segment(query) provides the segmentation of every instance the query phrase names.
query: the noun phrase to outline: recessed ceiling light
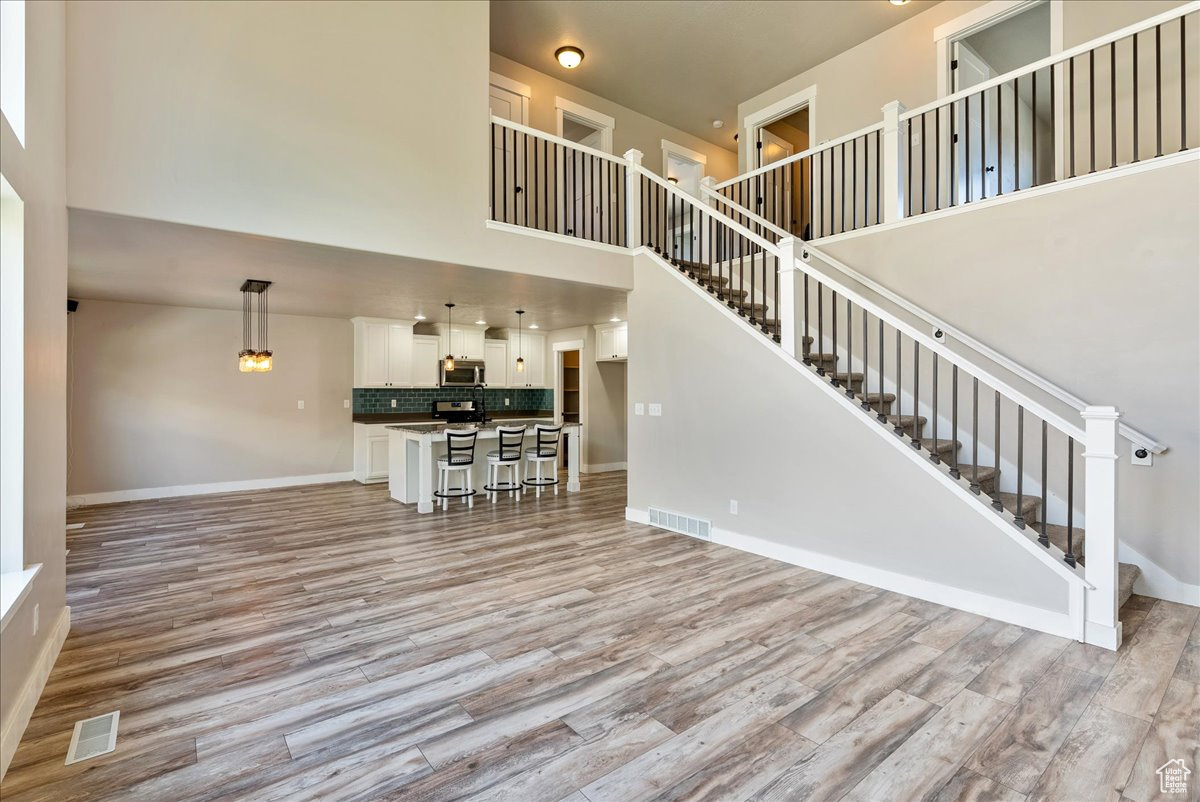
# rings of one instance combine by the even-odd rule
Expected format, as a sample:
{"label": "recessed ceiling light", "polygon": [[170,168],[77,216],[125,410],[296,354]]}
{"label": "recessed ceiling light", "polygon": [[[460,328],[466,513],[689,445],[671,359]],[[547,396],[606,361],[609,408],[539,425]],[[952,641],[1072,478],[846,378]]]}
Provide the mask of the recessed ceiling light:
{"label": "recessed ceiling light", "polygon": [[908,4],[911,0],[888,0],[893,5],[898,6],[902,6]]}
{"label": "recessed ceiling light", "polygon": [[539,328],[538,324],[530,324],[527,328],[533,329],[537,329]]}
{"label": "recessed ceiling light", "polygon": [[482,320],[477,320],[476,323],[478,325],[486,325],[486,321]]}
{"label": "recessed ceiling light", "polygon": [[612,317],[609,322],[620,322],[620,318],[618,317]]}
{"label": "recessed ceiling light", "polygon": [[414,316],[414,319],[418,321],[422,321],[426,319],[425,315],[418,314]]}
{"label": "recessed ceiling light", "polygon": [[584,57],[583,51],[577,47],[568,45],[558,48],[555,52],[555,57],[563,68],[569,69],[573,69],[579,66]]}
{"label": "recessed ceiling light", "polygon": [[724,127],[724,120],[717,119],[712,121],[712,127],[715,129],[720,129]]}

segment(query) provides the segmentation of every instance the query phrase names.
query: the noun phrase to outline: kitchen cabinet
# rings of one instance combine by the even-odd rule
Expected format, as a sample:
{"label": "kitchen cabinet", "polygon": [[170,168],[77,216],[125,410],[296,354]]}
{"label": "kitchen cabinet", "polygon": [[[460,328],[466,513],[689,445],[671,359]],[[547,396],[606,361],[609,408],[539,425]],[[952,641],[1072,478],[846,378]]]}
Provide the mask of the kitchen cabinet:
{"label": "kitchen cabinet", "polygon": [[[521,332],[519,341],[515,334],[509,339],[508,382],[510,387],[547,387],[545,364],[546,339],[544,335]],[[516,358],[523,355],[525,368],[521,373],[516,370]]]}
{"label": "kitchen cabinet", "polygon": [[595,358],[597,362],[612,361],[627,361],[628,355],[628,325],[625,321],[620,323],[595,324],[597,346]]}
{"label": "kitchen cabinet", "polygon": [[508,386],[508,355],[509,351],[507,341],[501,340],[485,340],[484,345],[485,374],[487,387],[503,387]]}
{"label": "kitchen cabinet", "polygon": [[441,348],[441,340],[438,336],[430,335],[412,335],[412,355],[411,386],[416,387],[438,387],[440,379],[439,365],[444,354],[440,352]]}
{"label": "kitchen cabinet", "polygon": [[434,329],[442,340],[440,355],[444,357],[447,353],[452,354],[456,359],[473,360],[481,360],[485,359],[484,340],[484,330],[480,327],[434,325]]}
{"label": "kitchen cabinet", "polygon": [[354,360],[354,387],[404,387],[411,385],[413,322],[368,318],[354,318],[355,349]]}
{"label": "kitchen cabinet", "polygon": [[354,478],[363,484],[387,481],[389,475],[389,441],[388,430],[385,424],[355,424],[354,451]]}

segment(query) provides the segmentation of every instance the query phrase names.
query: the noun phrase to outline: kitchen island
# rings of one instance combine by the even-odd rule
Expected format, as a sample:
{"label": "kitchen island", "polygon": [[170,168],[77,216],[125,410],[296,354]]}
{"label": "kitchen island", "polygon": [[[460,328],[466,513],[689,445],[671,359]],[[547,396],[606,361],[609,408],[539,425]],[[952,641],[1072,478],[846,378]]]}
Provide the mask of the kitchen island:
{"label": "kitchen island", "polygon": [[[478,429],[472,481],[478,495],[482,496],[487,474],[487,452],[494,449],[492,442],[498,438],[497,426],[528,426],[525,448],[534,447],[534,425],[551,425],[555,422],[551,418],[503,419],[479,424],[419,423],[388,425],[389,490],[391,498],[405,504],[415,503],[420,514],[434,511],[434,486],[437,469],[436,458],[445,454],[446,444],[444,433],[447,429],[461,430]],[[566,444],[568,476],[567,492],[579,491],[580,423],[568,423],[563,426],[562,437]]]}

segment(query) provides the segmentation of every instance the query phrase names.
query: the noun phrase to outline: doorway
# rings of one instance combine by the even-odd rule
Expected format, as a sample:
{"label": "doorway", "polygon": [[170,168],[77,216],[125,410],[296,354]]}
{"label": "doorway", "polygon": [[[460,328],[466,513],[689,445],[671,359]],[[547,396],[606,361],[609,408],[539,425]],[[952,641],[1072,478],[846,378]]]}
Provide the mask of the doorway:
{"label": "doorway", "polygon": [[[603,186],[604,164],[591,155],[575,150],[564,150],[556,159],[556,170],[563,191],[558,200],[560,218],[564,221],[564,234],[575,236],[586,236],[592,232],[608,231],[613,212],[611,208],[605,208],[596,189]],[[609,116],[559,97],[556,100],[556,128],[558,137],[594,150],[611,153],[613,130],[616,122]]]}
{"label": "doorway", "polygon": [[[491,198],[492,219],[496,219],[495,210],[504,207],[503,187],[517,186],[518,176],[524,175],[525,165],[525,153],[517,144],[516,131],[497,126],[493,131],[493,151],[492,160],[493,168],[502,172],[493,178]],[[529,86],[492,71],[490,75],[489,94],[489,109],[492,117],[527,126],[531,91]],[[512,219],[503,222],[527,223],[521,210],[513,203]]]}
{"label": "doorway", "polygon": [[[759,214],[790,233],[803,239],[810,239],[810,232],[800,222],[807,219],[808,179],[807,169],[801,160],[795,160],[786,169],[768,171],[764,176]],[[765,166],[788,158],[809,148],[809,107],[806,105],[784,117],[772,121],[758,129],[759,143],[756,147],[759,154],[760,166]]]}
{"label": "doorway", "polygon": [[[583,408],[581,349],[573,343],[569,343],[567,348],[555,352],[557,356],[557,375],[555,383],[557,389],[555,404],[556,417],[562,424],[581,423]],[[564,468],[569,464],[569,443],[565,437],[562,441],[562,451],[559,465]]]}

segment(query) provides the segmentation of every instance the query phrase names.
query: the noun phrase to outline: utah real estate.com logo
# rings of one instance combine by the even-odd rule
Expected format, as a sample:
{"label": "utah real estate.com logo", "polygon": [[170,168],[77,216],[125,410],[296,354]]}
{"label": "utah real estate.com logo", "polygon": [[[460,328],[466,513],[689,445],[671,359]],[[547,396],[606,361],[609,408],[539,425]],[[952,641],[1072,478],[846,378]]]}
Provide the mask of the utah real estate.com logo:
{"label": "utah real estate.com logo", "polygon": [[1173,794],[1180,793],[1187,793],[1187,779],[1191,772],[1186,766],[1182,759],[1172,759],[1155,771],[1160,777],[1160,792]]}

